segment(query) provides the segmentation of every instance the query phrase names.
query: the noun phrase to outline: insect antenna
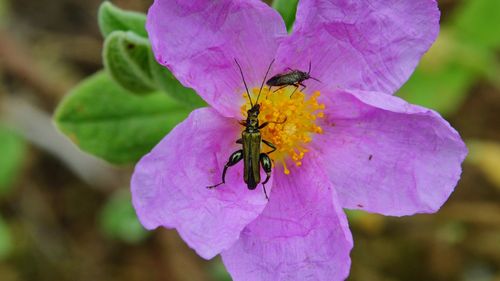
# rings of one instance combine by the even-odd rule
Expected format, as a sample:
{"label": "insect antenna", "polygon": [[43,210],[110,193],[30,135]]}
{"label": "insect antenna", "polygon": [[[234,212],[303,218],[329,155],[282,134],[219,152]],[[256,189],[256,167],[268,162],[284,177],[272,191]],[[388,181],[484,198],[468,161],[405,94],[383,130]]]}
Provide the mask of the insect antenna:
{"label": "insect antenna", "polygon": [[309,67],[308,72],[307,74],[309,75],[309,79],[312,79],[321,83],[322,82],[318,79],[310,76],[311,68],[311,60],[309,63]]}
{"label": "insect antenna", "polygon": [[275,60],[276,59],[273,59],[270,64],[265,75],[260,88],[258,96],[256,100],[256,102],[257,104],[260,97],[261,93],[261,92],[263,88],[263,86],[266,80],[270,70]]}
{"label": "insect antenna", "polygon": [[251,106],[252,107],[253,107],[253,103],[248,89],[247,83],[246,83],[242,69],[240,65],[236,59],[234,59],[239,69],[240,73],[242,77],[243,82],[245,86],[246,92],[248,96]]}

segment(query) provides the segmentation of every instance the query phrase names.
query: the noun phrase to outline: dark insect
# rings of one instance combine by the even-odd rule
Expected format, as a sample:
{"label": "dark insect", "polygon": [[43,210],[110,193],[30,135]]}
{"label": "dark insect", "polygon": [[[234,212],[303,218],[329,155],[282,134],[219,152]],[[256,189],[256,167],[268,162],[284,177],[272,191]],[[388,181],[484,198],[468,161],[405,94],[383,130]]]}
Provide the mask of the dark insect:
{"label": "dark insect", "polygon": [[275,87],[280,87],[277,91],[288,86],[294,86],[296,87],[294,91],[290,96],[291,97],[301,85],[303,89],[299,90],[302,91],[307,87],[302,82],[308,79],[312,79],[321,82],[321,81],[315,78],[310,76],[311,68],[311,63],[309,63],[309,67],[308,72],[304,72],[300,70],[288,68],[287,69],[289,72],[278,74],[270,78],[266,83],[270,88]]}
{"label": "dark insect", "polygon": [[[262,183],[266,200],[268,197],[265,185],[270,178],[272,167],[272,163],[269,155],[277,149],[272,143],[263,139],[259,130],[264,128],[270,123],[283,124],[286,120],[279,122],[266,122],[260,125],[258,118],[260,111],[260,106],[258,102],[265,80],[274,61],[271,62],[268,68],[255,103],[253,103],[240,65],[236,59],[235,59],[244,83],[251,107],[247,112],[247,119],[239,122],[246,128],[242,133],[242,137],[235,142],[239,144],[242,144],[243,148],[233,153],[224,167],[222,175],[222,183],[206,187],[211,189],[216,187],[225,183],[225,177],[228,168],[238,163],[239,161],[244,160],[244,181],[247,185],[248,189],[254,190],[261,181],[260,174],[260,167],[262,167],[268,177]],[[272,149],[265,153],[261,153],[261,142]]]}

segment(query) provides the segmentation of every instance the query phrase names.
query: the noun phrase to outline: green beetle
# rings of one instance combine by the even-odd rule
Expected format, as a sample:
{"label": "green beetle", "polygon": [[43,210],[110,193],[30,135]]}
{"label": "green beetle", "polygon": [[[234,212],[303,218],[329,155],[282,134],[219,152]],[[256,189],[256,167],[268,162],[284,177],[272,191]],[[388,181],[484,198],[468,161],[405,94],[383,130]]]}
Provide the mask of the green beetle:
{"label": "green beetle", "polygon": [[[240,122],[246,129],[242,132],[242,137],[235,142],[242,145],[242,149],[232,153],[224,167],[222,175],[222,182],[214,185],[206,187],[212,189],[225,183],[225,177],[228,168],[235,165],[242,160],[244,160],[244,180],[249,190],[254,190],[261,181],[260,172],[260,166],[266,172],[266,179],[262,182],[264,193],[267,200],[268,197],[265,185],[270,179],[272,168],[272,163],[269,154],[275,151],[276,147],[270,142],[262,139],[260,130],[264,128],[270,123],[274,123],[281,124],[287,121],[285,120],[281,122],[266,122],[260,125],[258,119],[260,111],[260,106],[258,102],[263,86],[274,60],[270,64],[268,68],[262,84],[255,104],[252,101],[241,67],[236,59],[235,60],[243,80],[250,103],[251,107],[247,112],[247,119]],[[267,152],[261,152],[261,142],[272,148]]]}

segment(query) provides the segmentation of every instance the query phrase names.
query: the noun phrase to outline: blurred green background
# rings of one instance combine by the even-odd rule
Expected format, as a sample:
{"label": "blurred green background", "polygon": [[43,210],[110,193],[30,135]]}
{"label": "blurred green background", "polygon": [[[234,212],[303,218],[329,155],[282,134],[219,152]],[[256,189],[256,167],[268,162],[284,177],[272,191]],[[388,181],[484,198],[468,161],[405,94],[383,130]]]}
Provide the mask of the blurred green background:
{"label": "blurred green background", "polygon": [[[41,1],[19,0],[0,0],[0,281],[35,280],[151,281],[225,281],[230,280],[219,260],[204,261],[189,250],[175,232],[163,229],[148,233],[142,229],[130,204],[128,184],[133,166],[116,167],[81,152],[55,129],[51,119],[54,110],[65,94],[81,80],[102,68],[101,54],[103,41],[97,25],[97,11],[101,0],[49,0]],[[425,280],[500,281],[500,0],[441,0],[442,27],[440,36],[410,80],[398,94],[411,102],[435,109],[445,116],[467,142],[470,153],[465,163],[462,179],[450,199],[437,214],[395,218],[356,212],[348,212],[355,243],[350,281],[420,281]],[[114,4],[121,8],[145,12],[152,2],[143,0],[115,0]],[[293,20],[293,0],[283,0],[274,3],[288,21]]]}

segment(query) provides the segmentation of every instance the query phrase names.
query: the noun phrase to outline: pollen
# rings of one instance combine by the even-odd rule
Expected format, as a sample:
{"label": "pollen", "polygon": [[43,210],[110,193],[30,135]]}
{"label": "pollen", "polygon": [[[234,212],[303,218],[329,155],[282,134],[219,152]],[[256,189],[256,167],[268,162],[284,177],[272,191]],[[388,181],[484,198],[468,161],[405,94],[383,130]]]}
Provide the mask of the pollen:
{"label": "pollen", "polygon": [[[270,142],[276,146],[277,150],[269,155],[274,162],[282,165],[285,174],[291,174],[286,164],[300,167],[302,164],[302,160],[308,152],[308,145],[312,140],[315,134],[322,134],[323,130],[317,123],[318,119],[324,118],[324,113],[325,105],[317,102],[321,92],[317,91],[308,96],[292,86],[277,90],[273,89],[270,90],[267,86],[263,88],[259,101],[260,106],[259,123],[269,122],[269,125],[261,130],[262,138]],[[243,95],[247,101],[241,108],[242,114],[246,118],[247,111],[251,106],[246,93]],[[256,101],[260,89],[255,87],[252,91],[252,100]],[[262,151],[265,152],[267,147],[263,144]]]}

